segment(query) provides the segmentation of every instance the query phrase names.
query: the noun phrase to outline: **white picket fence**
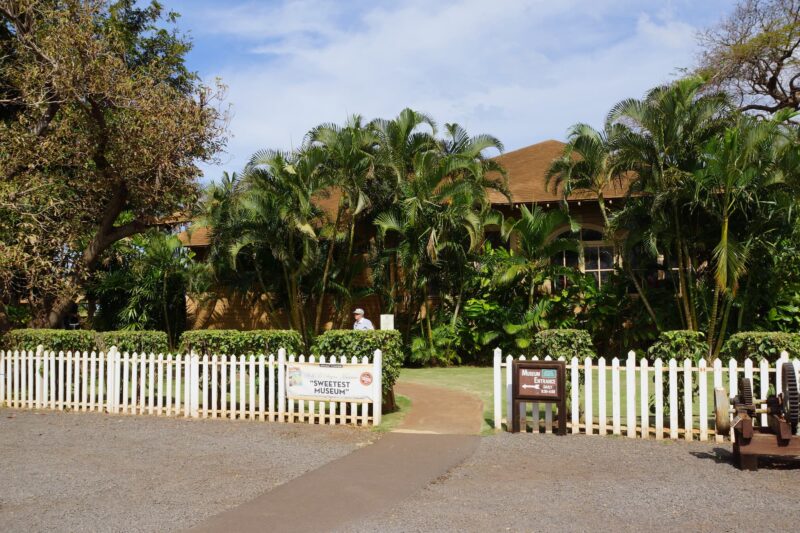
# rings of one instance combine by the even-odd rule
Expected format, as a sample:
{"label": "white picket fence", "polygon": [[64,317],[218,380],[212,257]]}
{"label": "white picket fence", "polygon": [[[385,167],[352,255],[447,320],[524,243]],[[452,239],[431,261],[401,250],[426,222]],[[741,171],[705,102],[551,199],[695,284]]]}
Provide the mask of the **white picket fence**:
{"label": "white picket fence", "polygon": [[[707,441],[712,436],[719,442],[725,436],[715,433],[714,426],[713,388],[724,387],[730,396],[737,395],[739,377],[760,377],[759,389],[753,391],[754,397],[761,399],[766,398],[770,383],[778,393],[782,388],[782,364],[790,358],[785,351],[773,367],[763,360],[756,366],[750,358],[741,367],[732,359],[726,366],[717,358],[710,365],[703,359],[694,367],[688,359],[679,365],[674,358],[665,363],[659,358],[651,364],[644,358],[637,362],[635,353],[631,350],[625,362],[613,357],[609,365],[605,358],[580,360],[576,357],[566,363],[567,381],[570,385],[570,433],[626,435],[630,438],[678,439]],[[494,427],[498,429],[512,418],[512,355],[504,357],[499,348],[494,351]],[[552,403],[524,403],[520,406],[521,428],[525,428],[530,409],[530,427],[533,432],[552,432],[553,420]],[[683,416],[679,418],[679,376],[683,376]],[[796,373],[800,373],[800,360],[795,358],[792,362]],[[761,424],[766,425],[766,414],[761,414]],[[504,419],[502,402],[506,402]],[[543,407],[545,420],[540,420]]]}
{"label": "white picket fence", "polygon": [[374,402],[309,401],[288,399],[286,395],[285,376],[287,363],[308,363],[369,364],[368,358],[324,356],[288,356],[283,348],[277,355],[244,356],[181,354],[137,354],[121,353],[113,347],[107,352],[61,352],[45,351],[41,347],[35,351],[0,351],[0,404],[16,408],[94,411],[118,414],[172,416],[328,424],[379,425],[381,421],[382,353],[377,349],[372,360],[374,380]]}

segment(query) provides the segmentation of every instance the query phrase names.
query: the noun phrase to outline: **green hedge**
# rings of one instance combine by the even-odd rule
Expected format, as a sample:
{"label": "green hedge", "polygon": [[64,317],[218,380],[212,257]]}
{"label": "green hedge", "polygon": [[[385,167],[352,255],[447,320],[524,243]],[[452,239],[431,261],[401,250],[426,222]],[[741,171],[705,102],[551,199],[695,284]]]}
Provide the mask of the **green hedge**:
{"label": "green hedge", "polygon": [[384,397],[392,398],[393,387],[400,373],[404,359],[402,339],[400,332],[395,330],[330,330],[317,337],[312,348],[312,353],[316,355],[335,356],[345,356],[349,359],[353,356],[360,358],[366,355],[371,361],[376,349],[381,349],[383,357],[382,386],[383,384]]}
{"label": "green hedge", "polygon": [[765,360],[769,362],[774,362],[778,360],[782,351],[787,351],[792,358],[800,357],[800,334],[784,332],[740,332],[730,336],[723,346],[720,355],[721,359],[728,360],[733,358],[740,362],[749,357],[758,361]]}
{"label": "green hedge", "polygon": [[161,331],[132,331],[124,330],[120,331],[98,332],[96,335],[96,345],[98,349],[105,351],[115,345],[120,352],[157,353],[167,353],[170,351],[168,337],[166,333]]}
{"label": "green hedge", "polygon": [[588,357],[594,357],[595,353],[591,337],[587,331],[575,329],[552,329],[538,332],[534,337],[531,347],[531,354],[540,358],[549,356],[553,359],[556,360],[563,356],[566,361],[570,361],[573,357],[577,357],[582,360]]}
{"label": "green hedge", "polygon": [[4,337],[3,341],[6,347],[12,349],[34,349],[41,345],[47,350],[60,351],[90,351],[95,349],[95,332],[88,330],[35,329],[16,329],[8,332]]}
{"label": "green hedge", "polygon": [[299,354],[302,346],[302,338],[298,332],[291,330],[252,330],[248,331],[228,330],[193,330],[184,332],[181,336],[180,349],[181,353],[187,353],[193,350],[200,354],[240,355],[277,354],[279,348],[285,348],[288,354]]}
{"label": "green hedge", "polygon": [[704,339],[704,333],[690,330],[672,330],[661,332],[657,340],[648,350],[648,357],[652,360],[659,358],[665,361],[674,358],[680,361],[687,359],[697,362],[702,358],[707,357],[708,351],[708,345]]}

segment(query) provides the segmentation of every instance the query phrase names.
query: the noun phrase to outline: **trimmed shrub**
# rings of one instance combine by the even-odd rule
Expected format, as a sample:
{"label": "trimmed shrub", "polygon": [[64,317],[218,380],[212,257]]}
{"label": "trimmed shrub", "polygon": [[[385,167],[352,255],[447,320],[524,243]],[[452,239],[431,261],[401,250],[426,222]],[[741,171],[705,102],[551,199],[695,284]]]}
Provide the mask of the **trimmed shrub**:
{"label": "trimmed shrub", "polygon": [[160,331],[146,331],[122,330],[116,331],[100,332],[96,333],[96,346],[98,350],[106,351],[114,345],[121,352],[156,353],[165,353],[169,352],[169,345],[167,333]]}
{"label": "trimmed shrub", "polygon": [[587,331],[576,329],[551,329],[537,332],[531,346],[531,354],[541,359],[549,355],[554,361],[563,356],[569,362],[574,356],[582,360],[588,357],[594,357],[595,353],[591,337]]}
{"label": "trimmed shrub", "polygon": [[92,351],[95,347],[95,332],[88,330],[37,329],[18,329],[9,331],[2,340],[8,349],[35,349],[41,344],[46,350],[61,351]]}
{"label": "trimmed shrub", "polygon": [[679,361],[689,359],[696,363],[702,358],[706,357],[708,353],[708,345],[704,339],[704,333],[690,330],[672,330],[661,332],[657,340],[647,351],[650,361],[660,357],[664,361],[674,358]]}
{"label": "trimmed shrub", "polygon": [[383,357],[382,381],[384,396],[389,404],[386,408],[393,409],[393,387],[400,373],[404,359],[402,340],[400,332],[395,330],[330,330],[317,337],[312,348],[312,354],[329,356],[334,355],[338,357],[343,355],[350,359],[353,355],[360,359],[364,356],[369,357],[371,361],[375,350],[381,349]]}
{"label": "trimmed shrub", "polygon": [[725,343],[720,354],[720,358],[726,360],[733,358],[740,362],[749,357],[758,361],[765,360],[769,362],[776,362],[780,357],[780,353],[785,350],[793,357],[800,357],[800,334],[784,332],[740,332],[731,335]]}
{"label": "trimmed shrub", "polygon": [[252,330],[248,331],[230,330],[192,330],[184,332],[181,336],[180,350],[183,354],[193,350],[199,354],[242,355],[277,354],[279,348],[285,348],[288,354],[296,354],[300,352],[303,343],[299,333],[292,330]]}

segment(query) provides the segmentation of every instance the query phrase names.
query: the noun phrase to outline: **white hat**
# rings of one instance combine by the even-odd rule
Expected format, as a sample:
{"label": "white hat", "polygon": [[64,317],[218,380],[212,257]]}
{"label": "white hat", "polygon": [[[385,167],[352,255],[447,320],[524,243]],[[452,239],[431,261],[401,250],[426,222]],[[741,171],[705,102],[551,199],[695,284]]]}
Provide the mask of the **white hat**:
{"label": "white hat", "polygon": [[357,314],[364,315],[364,310],[360,308],[356,308],[353,313],[353,314]]}

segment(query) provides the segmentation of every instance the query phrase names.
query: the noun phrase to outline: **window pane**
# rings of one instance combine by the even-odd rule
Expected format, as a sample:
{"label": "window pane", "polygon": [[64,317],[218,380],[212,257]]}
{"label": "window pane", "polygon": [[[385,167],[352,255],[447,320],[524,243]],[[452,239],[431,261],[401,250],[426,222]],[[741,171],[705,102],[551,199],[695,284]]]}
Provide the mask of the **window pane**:
{"label": "window pane", "polygon": [[551,257],[551,264],[557,266],[563,266],[564,262],[564,254],[563,252],[559,252]]}
{"label": "window pane", "polygon": [[585,268],[587,271],[592,270],[598,270],[598,247],[587,247],[584,252],[585,262]]}
{"label": "window pane", "polygon": [[600,278],[603,285],[605,285],[611,273],[611,271],[602,271],[600,274]]}
{"label": "window pane", "polygon": [[579,264],[579,256],[578,252],[572,251],[564,251],[565,259],[565,266],[574,268],[578,268]]}
{"label": "window pane", "polygon": [[582,241],[602,241],[603,239],[602,233],[597,231],[588,229],[584,229],[582,232]]}
{"label": "window pane", "polygon": [[594,272],[592,273],[598,286],[600,285],[600,281],[599,274],[598,272]]}
{"label": "window pane", "polygon": [[603,247],[599,249],[600,265],[600,269],[613,269],[613,247]]}

